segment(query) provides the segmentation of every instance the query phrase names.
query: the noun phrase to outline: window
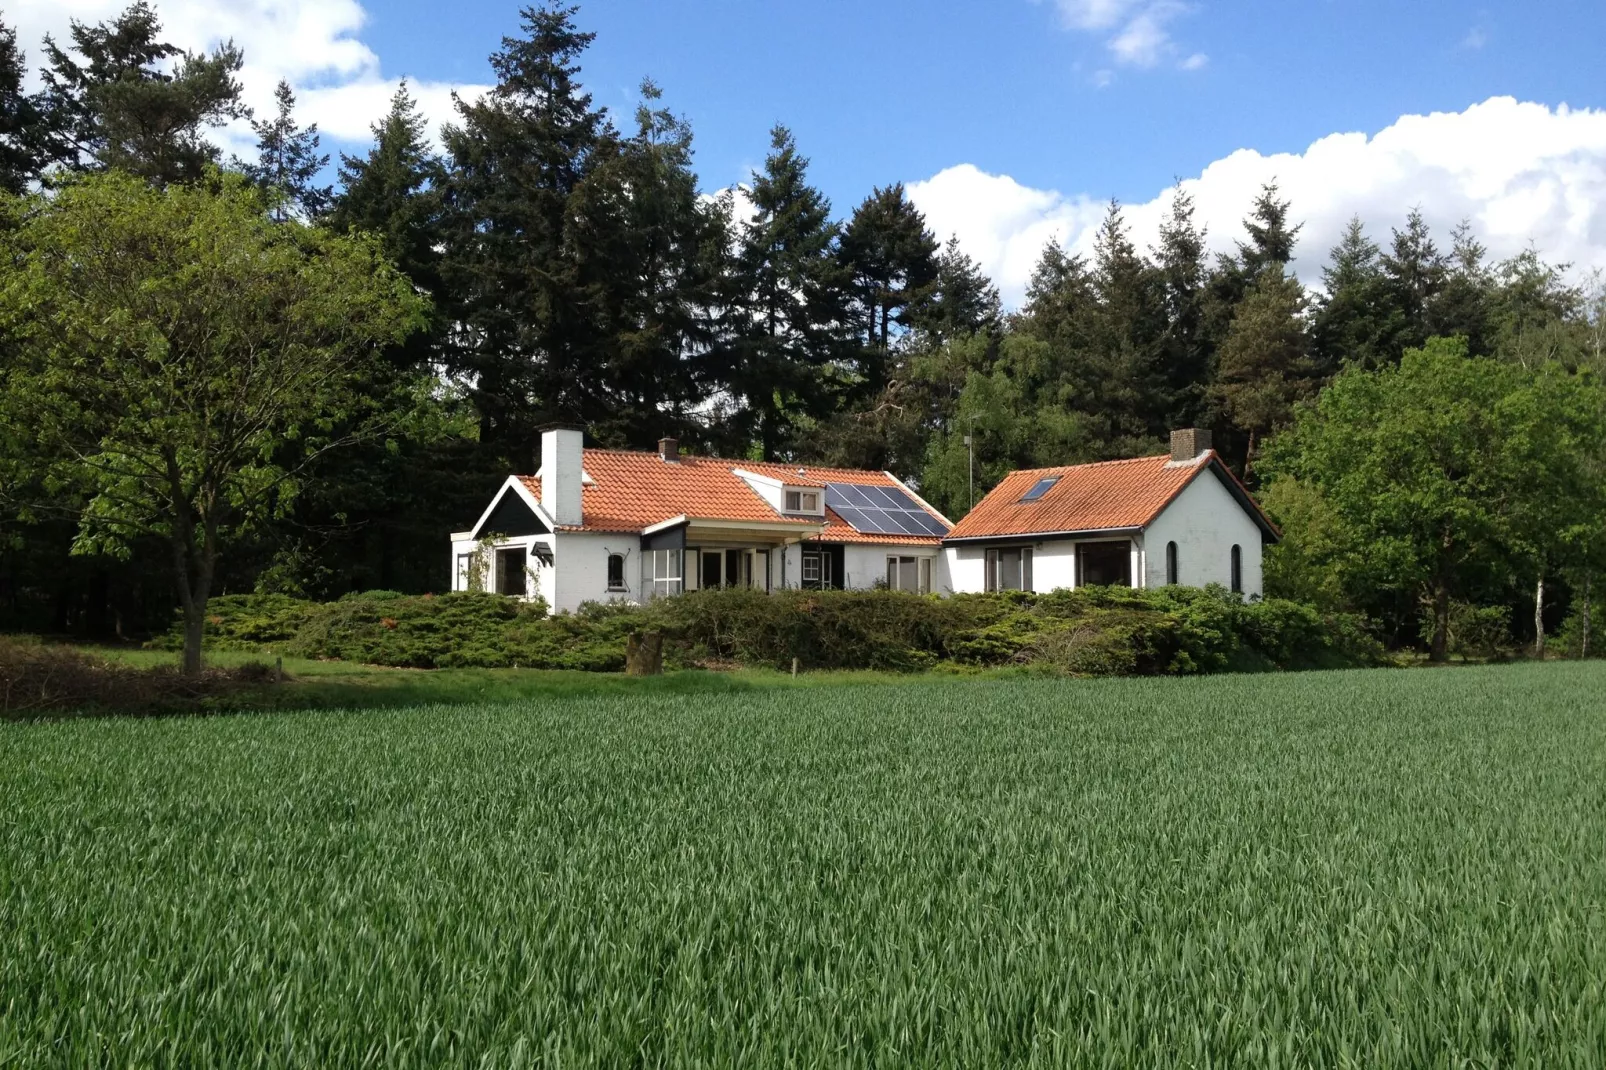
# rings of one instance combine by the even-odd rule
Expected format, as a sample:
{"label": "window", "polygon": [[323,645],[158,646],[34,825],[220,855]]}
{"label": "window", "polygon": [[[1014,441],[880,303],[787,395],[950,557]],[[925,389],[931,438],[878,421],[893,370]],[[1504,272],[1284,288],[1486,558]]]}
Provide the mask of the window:
{"label": "window", "polygon": [[785,511],[791,513],[807,513],[816,514],[820,512],[818,491],[794,490],[786,490],[785,495]]}
{"label": "window", "polygon": [[1243,589],[1242,576],[1242,554],[1240,545],[1234,544],[1231,549],[1230,560],[1230,586],[1233,593],[1242,593]]}
{"label": "window", "polygon": [[1165,562],[1167,585],[1177,585],[1179,581],[1178,546],[1175,541],[1167,542]]}
{"label": "window", "polygon": [[805,588],[818,589],[828,589],[833,587],[832,555],[827,551],[814,550],[802,552],[802,584]]}
{"label": "window", "polygon": [[887,560],[887,586],[891,589],[924,594],[930,592],[931,558],[889,556]]}
{"label": "window", "polygon": [[1060,476],[1052,476],[1040,479],[1018,500],[1023,503],[1037,501],[1051,489],[1059,480]]}
{"label": "window", "polygon": [[475,554],[471,553],[457,554],[456,561],[456,582],[453,590],[462,591],[468,591],[483,586],[475,566]]}
{"label": "window", "polygon": [[646,551],[642,555],[643,572],[642,577],[643,593],[651,598],[680,593],[683,589],[681,568],[683,555],[679,549]]}
{"label": "window", "polygon": [[625,555],[618,553],[609,553],[607,560],[607,586],[609,591],[624,591],[628,589],[625,582]]}
{"label": "window", "polygon": [[1077,548],[1078,586],[1132,586],[1131,559],[1131,545],[1129,540],[1078,543]]}
{"label": "window", "polygon": [[990,549],[986,551],[986,580],[985,587],[987,591],[1032,590],[1032,563],[1033,551],[1031,547],[1023,547],[1016,549]]}
{"label": "window", "polygon": [[527,550],[523,547],[499,549],[496,554],[496,591],[503,595],[515,597],[525,597],[527,593]]}

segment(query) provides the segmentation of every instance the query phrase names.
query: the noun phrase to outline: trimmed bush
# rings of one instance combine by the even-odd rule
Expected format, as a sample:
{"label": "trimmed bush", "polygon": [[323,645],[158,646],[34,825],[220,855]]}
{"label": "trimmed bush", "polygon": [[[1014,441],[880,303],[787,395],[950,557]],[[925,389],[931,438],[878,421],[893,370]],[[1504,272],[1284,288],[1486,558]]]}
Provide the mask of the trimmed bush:
{"label": "trimmed bush", "polygon": [[673,667],[739,664],[787,669],[795,658],[804,668],[919,671],[941,666],[964,668],[1017,665],[1076,675],[1130,675],[1372,664],[1382,653],[1359,619],[1323,617],[1308,606],[1274,600],[1249,604],[1221,590],[1089,588],[1040,594],[1016,592],[936,597],[885,590],[833,591],[715,589],[659,600],[650,605],[590,604],[573,614],[548,615],[542,605],[479,592],[411,597],[380,591],[325,604],[298,602],[283,596],[236,596],[215,600],[207,638],[212,645],[415,668],[512,667],[621,671],[629,633],[650,630],[664,633],[666,663]]}

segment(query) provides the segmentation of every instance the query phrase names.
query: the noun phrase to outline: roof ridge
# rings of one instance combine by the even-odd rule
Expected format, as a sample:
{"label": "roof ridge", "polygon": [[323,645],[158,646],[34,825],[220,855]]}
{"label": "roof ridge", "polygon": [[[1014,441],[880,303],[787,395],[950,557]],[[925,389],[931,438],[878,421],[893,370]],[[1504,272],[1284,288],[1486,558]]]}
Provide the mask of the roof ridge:
{"label": "roof ridge", "polygon": [[1012,475],[1054,472],[1065,472],[1081,469],[1148,462],[1170,458],[1170,453],[1127,458],[1118,458],[1064,465],[1048,466],[1036,468],[1024,468],[1011,470]]}

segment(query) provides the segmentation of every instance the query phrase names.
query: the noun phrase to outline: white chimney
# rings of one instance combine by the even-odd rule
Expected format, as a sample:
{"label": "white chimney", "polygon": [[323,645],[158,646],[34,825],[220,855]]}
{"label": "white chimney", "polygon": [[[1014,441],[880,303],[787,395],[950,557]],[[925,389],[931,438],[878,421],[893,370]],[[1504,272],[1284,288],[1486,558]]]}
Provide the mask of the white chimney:
{"label": "white chimney", "polygon": [[583,432],[571,429],[555,429],[542,432],[541,443],[542,465],[541,504],[556,524],[564,526],[582,525]]}

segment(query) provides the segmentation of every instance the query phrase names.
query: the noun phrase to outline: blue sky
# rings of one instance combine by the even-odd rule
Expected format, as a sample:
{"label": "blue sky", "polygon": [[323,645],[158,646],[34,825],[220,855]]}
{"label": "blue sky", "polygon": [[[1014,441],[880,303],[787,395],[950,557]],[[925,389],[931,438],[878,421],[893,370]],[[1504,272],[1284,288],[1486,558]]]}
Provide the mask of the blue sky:
{"label": "blue sky", "polygon": [[[1121,64],[1105,45],[1119,30],[1075,29],[1051,0],[889,2],[832,0],[785,4],[730,0],[609,0],[582,5],[580,22],[598,34],[584,71],[599,101],[628,115],[640,78],[649,74],[665,89],[667,102],[693,121],[705,183],[718,187],[736,180],[763,155],[768,127],[778,120],[792,126],[826,190],[844,207],[874,184],[921,178],[963,161],[1035,186],[1140,200],[1237,148],[1295,152],[1333,131],[1379,130],[1403,114],[1458,110],[1498,94],[1555,105],[1606,106],[1606,4],[1594,3],[1499,4],[1341,0],[1195,4],[1165,23],[1179,57],[1206,55],[1204,69],[1187,71],[1162,61],[1147,69]],[[363,34],[391,71],[447,81],[484,81],[486,55],[517,20],[510,3],[392,0],[370,6],[371,22]]]}
{"label": "blue sky", "polygon": [[[1279,178],[1307,227],[1298,270],[1309,280],[1348,216],[1359,213],[1380,238],[1414,205],[1442,232],[1469,217],[1498,256],[1533,246],[1583,273],[1606,264],[1606,3],[1577,0],[1466,5],[1435,0],[1293,0],[1228,3],[1223,0],[817,0],[801,5],[748,0],[594,0],[581,6],[579,23],[599,36],[583,62],[585,83],[627,124],[641,78],[651,76],[696,131],[698,171],[709,191],[740,183],[763,157],[772,123],[789,124],[841,216],[874,186],[903,180],[942,238],[955,233],[1015,301],[1046,239],[1083,250],[1108,198],[1121,199],[1140,242],[1152,234],[1175,180],[1195,197],[1215,248],[1230,248],[1242,210],[1262,180]],[[288,78],[335,150],[355,151],[400,76],[409,77],[432,118],[448,118],[452,88],[471,94],[490,78],[487,57],[518,24],[517,3],[495,0],[154,0],[172,39],[192,48],[231,36],[247,50],[247,95],[264,108],[279,77]],[[34,55],[39,34],[62,31],[68,18],[105,19],[126,0],[0,0],[0,7]]]}

